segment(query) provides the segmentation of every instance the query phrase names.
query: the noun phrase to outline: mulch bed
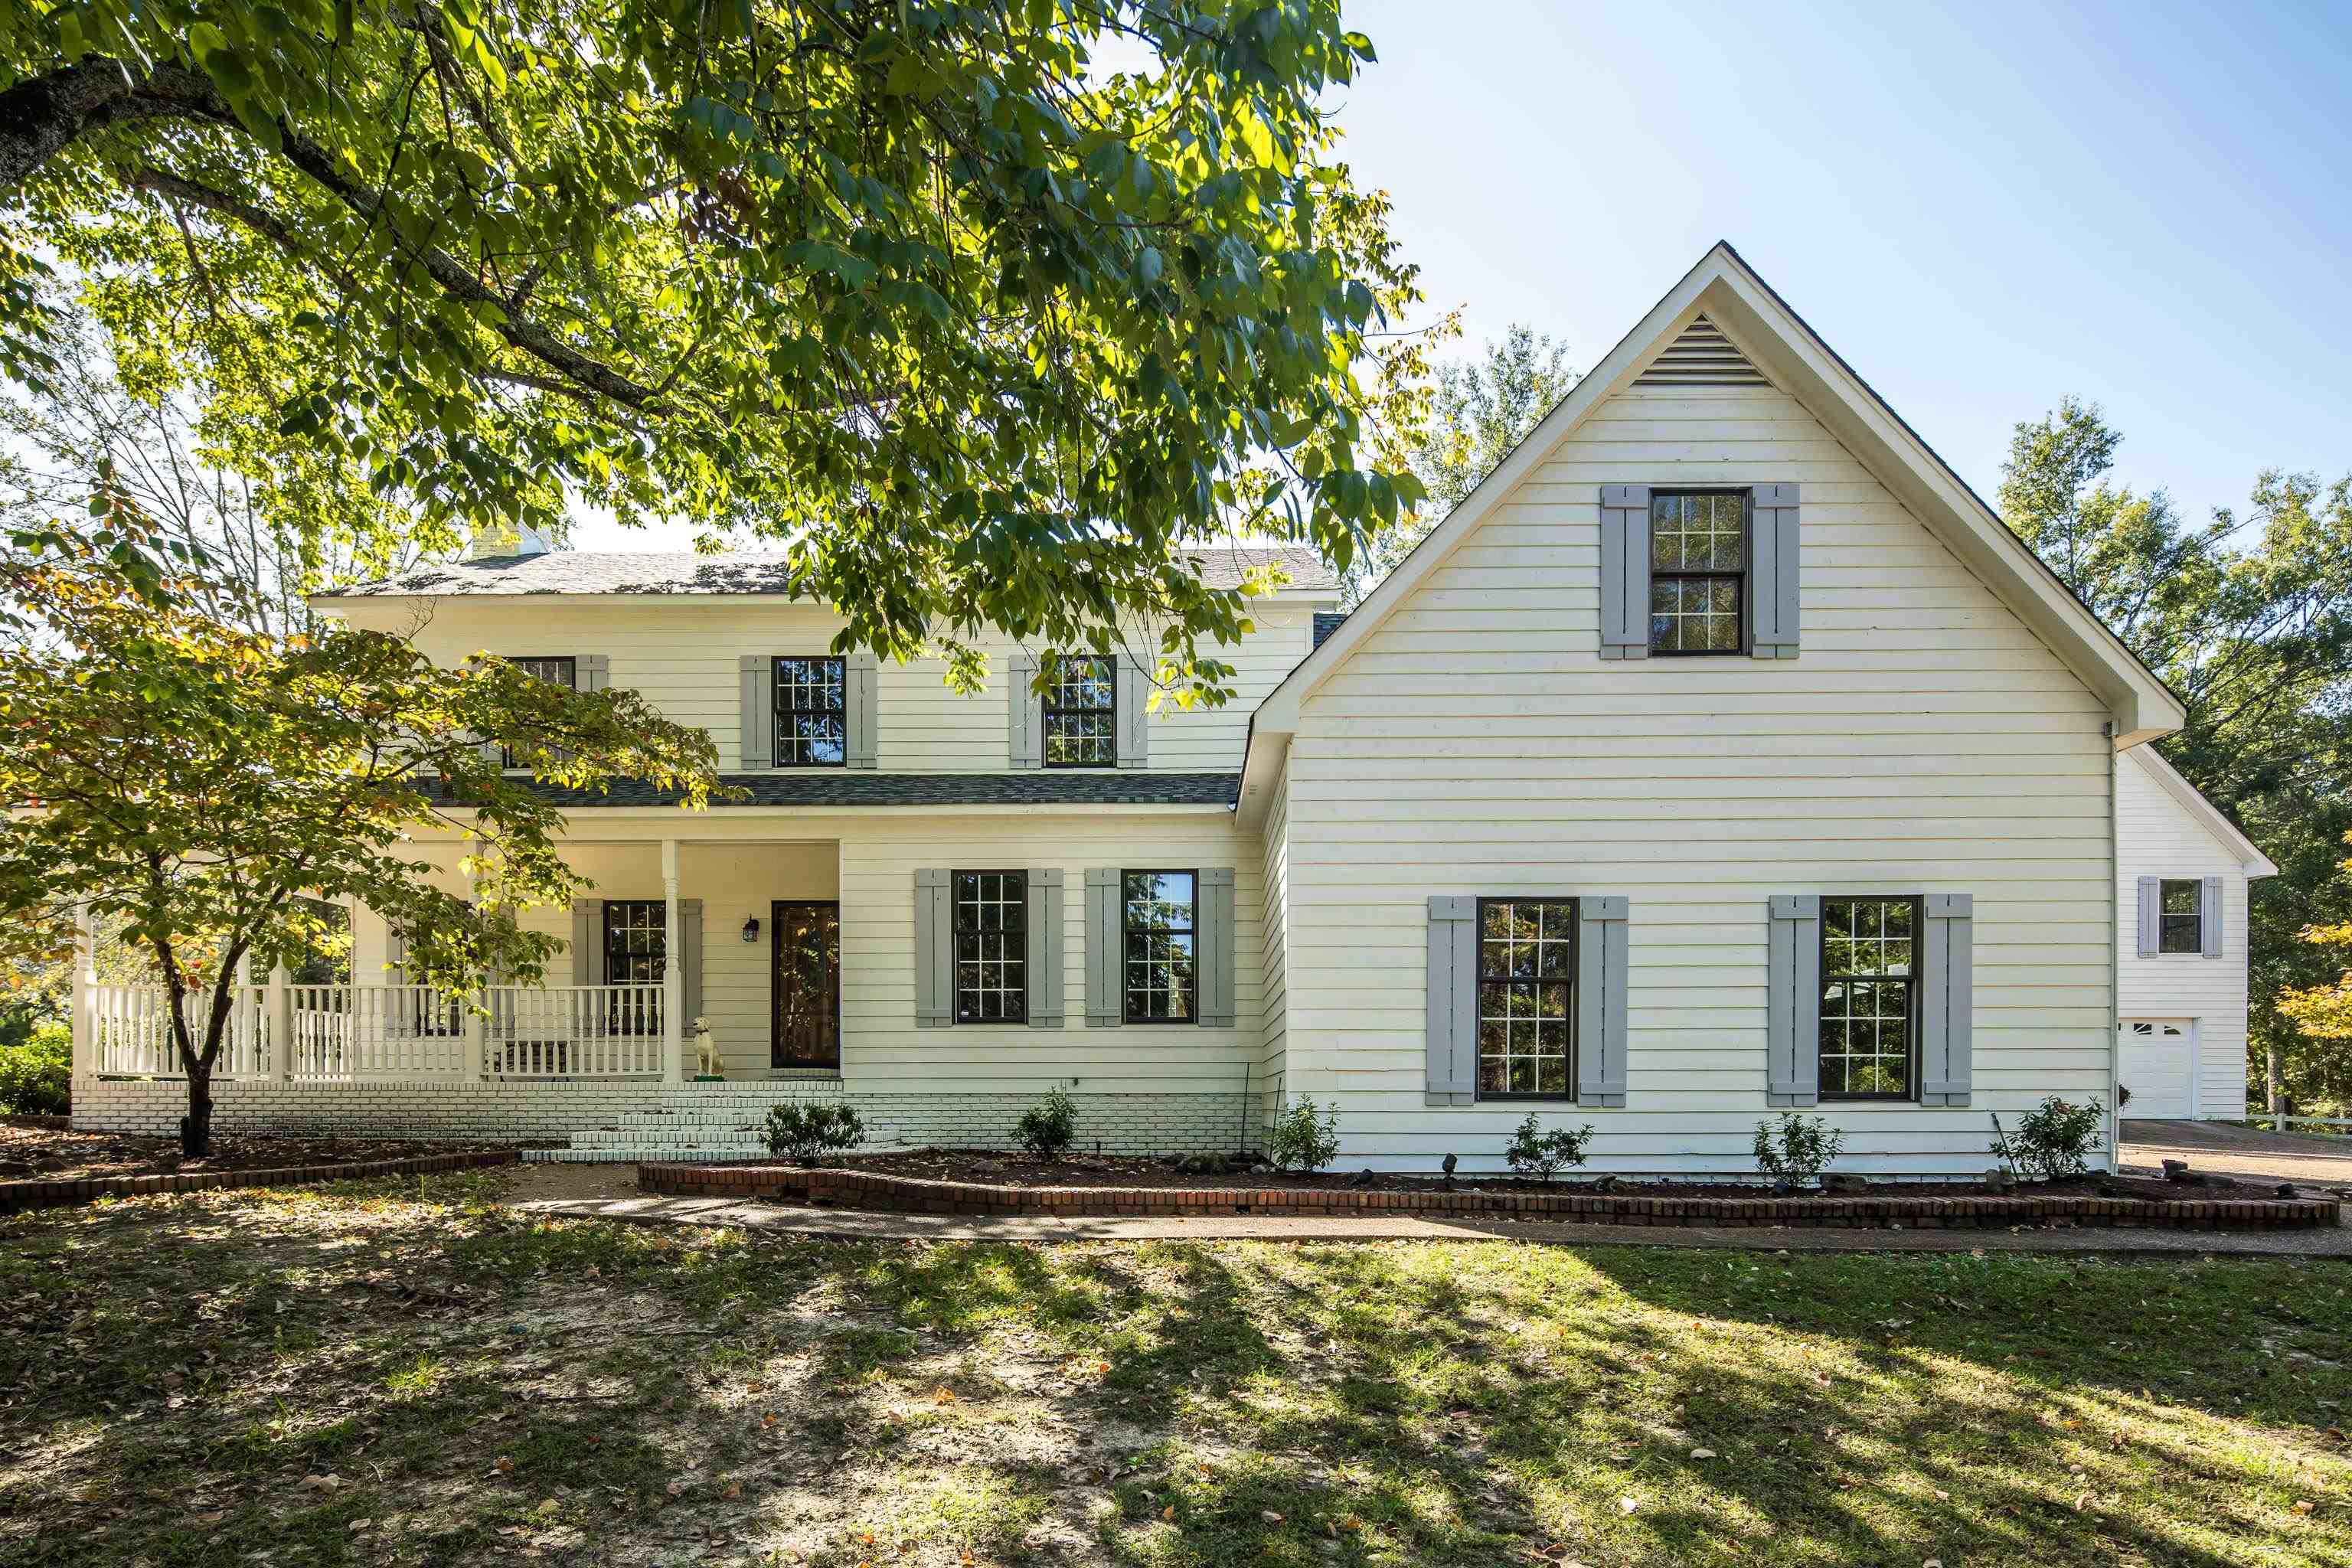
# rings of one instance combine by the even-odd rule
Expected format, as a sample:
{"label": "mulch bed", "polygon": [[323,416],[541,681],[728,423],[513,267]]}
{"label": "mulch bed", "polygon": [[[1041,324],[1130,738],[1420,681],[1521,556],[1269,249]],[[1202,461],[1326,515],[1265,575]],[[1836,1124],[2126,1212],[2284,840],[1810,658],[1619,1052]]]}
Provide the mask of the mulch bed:
{"label": "mulch bed", "polygon": [[521,1156],[513,1148],[431,1153],[369,1160],[325,1162],[236,1169],[183,1169],[173,1173],[0,1180],[0,1215],[37,1208],[89,1203],[99,1199],[219,1189],[276,1186],[436,1173],[517,1163]]}
{"label": "mulch bed", "polygon": [[176,1136],[170,1138],[7,1125],[0,1127],[0,1180],[73,1180],[130,1176],[191,1174],[377,1162],[508,1147],[489,1142],[435,1142],[408,1140],[263,1137],[215,1133],[210,1156],[197,1161],[183,1157]]}

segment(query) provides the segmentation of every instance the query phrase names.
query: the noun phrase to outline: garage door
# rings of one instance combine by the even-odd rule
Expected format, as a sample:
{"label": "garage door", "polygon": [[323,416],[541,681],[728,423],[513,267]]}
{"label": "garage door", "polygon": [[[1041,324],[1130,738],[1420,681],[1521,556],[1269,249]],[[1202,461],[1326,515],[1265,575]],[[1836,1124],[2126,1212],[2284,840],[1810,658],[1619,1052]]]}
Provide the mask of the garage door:
{"label": "garage door", "polygon": [[2121,1032],[2120,1080],[2131,1096],[2121,1114],[2131,1119],[2174,1119],[2193,1117],[2191,1026],[2189,1020],[2125,1020]]}

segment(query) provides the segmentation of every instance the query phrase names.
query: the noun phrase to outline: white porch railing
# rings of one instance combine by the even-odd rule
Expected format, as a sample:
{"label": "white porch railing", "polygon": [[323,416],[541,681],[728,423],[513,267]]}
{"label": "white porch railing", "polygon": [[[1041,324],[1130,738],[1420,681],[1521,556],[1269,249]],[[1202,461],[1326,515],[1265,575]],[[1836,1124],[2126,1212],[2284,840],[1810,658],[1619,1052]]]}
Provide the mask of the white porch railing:
{"label": "white porch railing", "polygon": [[[561,987],[494,986],[479,994],[479,1006],[415,985],[290,985],[237,986],[227,1037],[214,1073],[219,1079],[270,1079],[286,1082],[455,1081],[468,1079],[660,1078],[670,1064],[663,984]],[[170,1028],[169,995],[163,986],[87,984],[81,987],[88,1048],[77,1053],[76,1070],[103,1077],[176,1078],[184,1075]],[[208,997],[190,997],[184,1003],[194,1038],[201,1044]]]}

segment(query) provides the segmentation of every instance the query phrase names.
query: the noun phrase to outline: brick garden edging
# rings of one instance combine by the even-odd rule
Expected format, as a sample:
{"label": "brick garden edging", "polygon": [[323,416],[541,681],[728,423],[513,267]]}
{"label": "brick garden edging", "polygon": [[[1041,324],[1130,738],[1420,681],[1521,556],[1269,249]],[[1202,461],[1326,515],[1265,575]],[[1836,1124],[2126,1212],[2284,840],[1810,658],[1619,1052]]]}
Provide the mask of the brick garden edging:
{"label": "brick garden edging", "polygon": [[129,1176],[0,1181],[0,1212],[88,1202],[101,1197],[217,1189],[286,1185],[387,1175],[422,1173],[511,1164],[520,1162],[520,1152],[512,1149],[472,1152],[341,1163]]}
{"label": "brick garden edging", "polygon": [[70,1116],[67,1114],[37,1113],[11,1113],[0,1116],[0,1126],[34,1130],[60,1131],[70,1131]]}
{"label": "brick garden edging", "polygon": [[2334,1199],[2160,1200],[2054,1195],[1773,1198],[1629,1195],[1584,1192],[1499,1190],[1404,1192],[1277,1188],[1031,1187],[933,1181],[836,1168],[649,1163],[637,1166],[638,1186],[646,1193],[743,1200],[775,1199],[877,1211],[938,1215],[1093,1217],[1255,1215],[1327,1216],[1362,1215],[1564,1221],[1643,1226],[1973,1228],[2048,1224],[2241,1231],[2334,1226],[2339,1209]]}

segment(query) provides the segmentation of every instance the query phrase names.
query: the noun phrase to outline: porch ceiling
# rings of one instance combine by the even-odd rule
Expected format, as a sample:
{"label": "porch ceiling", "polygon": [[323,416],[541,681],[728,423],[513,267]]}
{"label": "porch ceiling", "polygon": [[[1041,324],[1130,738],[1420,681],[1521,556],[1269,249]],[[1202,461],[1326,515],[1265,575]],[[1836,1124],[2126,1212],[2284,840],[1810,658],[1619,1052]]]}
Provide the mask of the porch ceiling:
{"label": "porch ceiling", "polygon": [[[787,772],[723,774],[720,783],[742,791],[744,797],[713,805],[837,807],[883,806],[1113,805],[1231,806],[1239,775],[1223,773],[1045,771],[996,773],[898,773],[856,770],[797,770]],[[676,805],[680,792],[631,781],[616,781],[604,792],[538,785],[544,797],[568,810]]]}

